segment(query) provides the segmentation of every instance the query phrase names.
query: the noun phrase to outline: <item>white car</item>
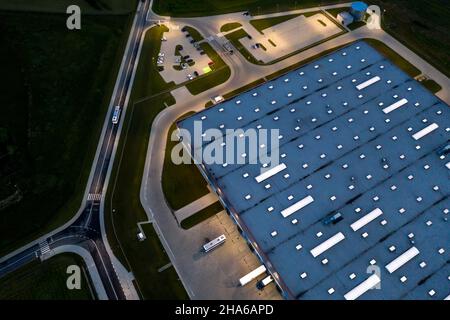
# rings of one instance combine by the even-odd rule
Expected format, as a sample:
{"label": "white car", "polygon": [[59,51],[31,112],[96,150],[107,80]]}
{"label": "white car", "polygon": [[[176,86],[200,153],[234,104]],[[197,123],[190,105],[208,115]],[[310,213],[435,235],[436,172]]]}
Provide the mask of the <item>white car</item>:
{"label": "white car", "polygon": [[166,37],[162,37],[161,40],[162,41],[167,41],[167,38]]}
{"label": "white car", "polygon": [[188,74],[187,77],[189,80],[193,80],[195,78],[190,74]]}
{"label": "white car", "polygon": [[159,52],[161,53],[158,53],[159,58],[160,57],[164,57],[165,55],[166,54]]}

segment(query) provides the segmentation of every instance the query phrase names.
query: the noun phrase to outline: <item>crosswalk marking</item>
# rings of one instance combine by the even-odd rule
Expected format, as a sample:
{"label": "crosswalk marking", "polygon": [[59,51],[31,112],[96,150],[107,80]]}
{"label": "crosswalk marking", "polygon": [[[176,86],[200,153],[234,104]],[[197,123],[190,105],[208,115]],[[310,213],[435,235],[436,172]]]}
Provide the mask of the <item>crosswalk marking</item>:
{"label": "crosswalk marking", "polygon": [[102,196],[102,194],[93,194],[89,193],[87,199],[87,200],[100,201]]}
{"label": "crosswalk marking", "polygon": [[44,241],[40,243],[39,243],[41,254],[44,255],[47,253],[51,251],[51,250],[47,241],[46,240]]}

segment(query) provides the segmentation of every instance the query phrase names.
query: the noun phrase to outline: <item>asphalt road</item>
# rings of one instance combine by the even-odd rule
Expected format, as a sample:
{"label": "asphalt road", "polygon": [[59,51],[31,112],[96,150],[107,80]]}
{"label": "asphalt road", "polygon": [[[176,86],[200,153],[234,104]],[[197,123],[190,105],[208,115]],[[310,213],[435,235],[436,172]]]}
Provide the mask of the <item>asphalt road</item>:
{"label": "asphalt road", "polygon": [[138,55],[142,34],[146,27],[146,15],[151,1],[146,0],[137,13],[133,32],[130,36],[130,44],[124,58],[124,67],[119,74],[117,89],[112,97],[113,106],[107,114],[106,129],[101,141],[100,151],[93,167],[93,175],[89,182],[89,195],[82,205],[84,208],[78,218],[72,224],[41,242],[19,252],[0,264],[0,277],[5,275],[38,258],[50,250],[63,245],[78,245],[88,250],[92,256],[98,271],[109,300],[121,300],[126,298],[118,277],[104,243],[101,232],[100,206],[102,199],[101,193],[104,189],[106,177],[110,168],[116,140],[118,136],[120,120],[118,124],[113,124],[111,120],[114,110],[114,106],[120,106],[122,110],[120,119],[124,118],[124,107],[129,90],[132,83],[133,71]]}

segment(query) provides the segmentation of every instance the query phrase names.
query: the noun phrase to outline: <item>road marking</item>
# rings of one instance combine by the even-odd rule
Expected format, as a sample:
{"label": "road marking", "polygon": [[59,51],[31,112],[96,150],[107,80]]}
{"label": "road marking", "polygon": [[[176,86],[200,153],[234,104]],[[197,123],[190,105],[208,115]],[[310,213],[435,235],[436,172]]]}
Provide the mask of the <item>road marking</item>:
{"label": "road marking", "polygon": [[87,199],[89,201],[100,201],[102,196],[101,192],[100,194],[95,194],[89,193]]}
{"label": "road marking", "polygon": [[44,241],[39,243],[40,251],[41,251],[41,255],[45,255],[47,253],[51,251],[51,250],[47,241],[45,239]]}

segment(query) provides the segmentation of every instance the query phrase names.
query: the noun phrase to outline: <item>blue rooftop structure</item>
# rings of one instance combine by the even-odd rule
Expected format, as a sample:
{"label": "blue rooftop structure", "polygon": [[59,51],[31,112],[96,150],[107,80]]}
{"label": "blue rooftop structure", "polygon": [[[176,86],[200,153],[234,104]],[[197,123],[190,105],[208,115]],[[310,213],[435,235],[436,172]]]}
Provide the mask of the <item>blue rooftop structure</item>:
{"label": "blue rooftop structure", "polygon": [[363,20],[364,17],[368,6],[366,3],[359,1],[357,2],[353,2],[351,5],[350,11],[356,21],[360,21]]}
{"label": "blue rooftop structure", "polygon": [[[450,142],[450,110],[448,106],[399,69],[365,42],[359,41],[179,122],[178,127],[194,132],[194,121],[201,121],[203,129],[214,128],[221,132],[222,138],[204,142],[196,148],[190,141],[182,140],[192,154],[206,146],[226,149],[226,129],[279,129],[279,170],[261,179],[261,171],[266,164],[251,164],[248,156],[243,163],[200,164],[199,168],[274,279],[287,299],[450,299],[450,246],[449,197],[450,155],[438,155],[437,150]],[[339,212],[344,219],[336,223],[323,223],[326,218]],[[271,149],[270,144],[258,147]]]}

